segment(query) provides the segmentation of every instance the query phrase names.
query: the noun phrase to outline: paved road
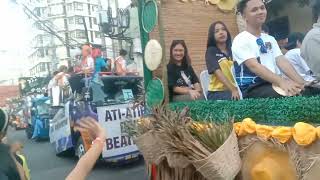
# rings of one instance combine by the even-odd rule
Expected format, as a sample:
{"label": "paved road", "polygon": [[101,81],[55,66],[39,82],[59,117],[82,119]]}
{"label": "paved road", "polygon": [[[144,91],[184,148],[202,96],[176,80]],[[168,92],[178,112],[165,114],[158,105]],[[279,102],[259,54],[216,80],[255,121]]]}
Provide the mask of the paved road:
{"label": "paved road", "polygon": [[[77,162],[77,158],[67,157],[63,157],[63,158],[55,156],[54,150],[49,142],[35,142],[27,139],[24,131],[17,131],[9,130],[8,135],[9,142],[19,141],[25,144],[24,151],[28,159],[29,168],[31,169],[31,174],[32,180],[60,180],[64,179],[69,172],[70,172]],[[146,180],[145,168],[143,161],[121,167],[113,167],[103,164],[97,165],[92,172],[88,178],[88,180]]]}

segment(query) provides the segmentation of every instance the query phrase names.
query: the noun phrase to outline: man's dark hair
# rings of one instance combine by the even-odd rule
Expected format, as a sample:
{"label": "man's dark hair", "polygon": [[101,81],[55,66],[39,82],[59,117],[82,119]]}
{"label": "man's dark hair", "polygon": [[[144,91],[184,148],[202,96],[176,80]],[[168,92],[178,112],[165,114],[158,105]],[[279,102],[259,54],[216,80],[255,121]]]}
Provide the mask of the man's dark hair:
{"label": "man's dark hair", "polygon": [[244,12],[245,7],[246,9],[247,3],[251,0],[240,0],[237,5],[237,13],[240,13],[242,16]]}
{"label": "man's dark hair", "polygon": [[121,49],[119,53],[121,57],[122,56],[126,56],[127,55],[127,51],[123,49]]}
{"label": "man's dark hair", "polygon": [[[237,5],[237,13],[240,13],[242,16],[247,5],[247,3],[251,0],[239,0],[238,4]],[[262,0],[262,2],[265,2],[265,0]]]}
{"label": "man's dark hair", "polygon": [[310,4],[312,9],[313,14],[314,22],[318,22],[317,21],[320,16],[320,0],[310,0]]}
{"label": "man's dark hair", "polygon": [[212,47],[216,47],[217,49],[217,43],[215,37],[215,29],[216,25],[221,24],[225,29],[227,33],[227,49],[231,51],[232,39],[231,34],[228,29],[226,25],[221,21],[217,21],[215,22],[210,25],[208,33],[207,48]]}
{"label": "man's dark hair", "polygon": [[296,48],[297,48],[297,42],[302,43],[304,38],[304,34],[299,32],[295,32],[291,33],[288,37],[288,42],[286,46],[285,45],[285,49],[290,50]]}
{"label": "man's dark hair", "polygon": [[54,76],[58,74],[60,72],[58,71],[54,71],[52,75]]}

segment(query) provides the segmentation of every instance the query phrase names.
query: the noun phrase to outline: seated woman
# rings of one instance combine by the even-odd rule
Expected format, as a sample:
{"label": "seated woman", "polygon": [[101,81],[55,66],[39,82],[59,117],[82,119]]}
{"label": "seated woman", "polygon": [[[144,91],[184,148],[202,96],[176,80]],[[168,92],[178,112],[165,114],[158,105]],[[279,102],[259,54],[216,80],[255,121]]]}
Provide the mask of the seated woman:
{"label": "seated woman", "polygon": [[170,97],[170,101],[187,101],[194,100],[202,98],[201,89],[198,77],[196,75],[190,63],[190,59],[186,45],[183,40],[174,40],[171,45],[170,52],[170,61],[167,66],[168,80],[168,84]]}
{"label": "seated woman", "polygon": [[232,99],[235,100],[239,100],[240,96],[233,77],[231,69],[233,65],[232,55],[231,48],[231,36],[225,24],[221,21],[217,21],[212,24],[209,29],[207,47],[206,57],[206,61],[208,72],[211,76],[207,96],[209,100],[228,100]]}

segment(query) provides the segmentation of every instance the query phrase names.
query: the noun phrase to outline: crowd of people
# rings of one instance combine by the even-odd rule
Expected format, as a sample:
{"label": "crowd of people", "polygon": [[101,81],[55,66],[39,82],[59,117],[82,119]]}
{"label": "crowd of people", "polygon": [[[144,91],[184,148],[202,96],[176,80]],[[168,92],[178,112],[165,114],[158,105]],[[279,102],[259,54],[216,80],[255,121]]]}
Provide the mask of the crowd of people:
{"label": "crowd of people", "polygon": [[[227,26],[221,21],[214,22],[209,28],[206,54],[205,54],[207,69],[210,76],[210,81],[208,84],[208,91],[204,92],[208,100],[238,100],[242,98],[274,98],[286,96],[307,95],[315,95],[320,94],[320,89],[310,85],[316,83],[317,78],[320,74],[320,56],[316,49],[320,47],[320,0],[314,0],[310,1],[315,16],[317,21],[304,39],[304,34],[294,32],[289,35],[287,44],[284,46],[286,53],[284,54],[275,38],[268,34],[269,30],[265,23],[267,16],[267,10],[264,1],[260,0],[243,0],[238,3],[237,9],[246,22],[246,30],[238,34],[233,40]],[[168,72],[168,83],[171,101],[186,101],[190,100],[203,99],[203,95],[199,80],[192,67],[186,44],[183,40],[173,40],[170,52],[170,61],[167,66]]]}

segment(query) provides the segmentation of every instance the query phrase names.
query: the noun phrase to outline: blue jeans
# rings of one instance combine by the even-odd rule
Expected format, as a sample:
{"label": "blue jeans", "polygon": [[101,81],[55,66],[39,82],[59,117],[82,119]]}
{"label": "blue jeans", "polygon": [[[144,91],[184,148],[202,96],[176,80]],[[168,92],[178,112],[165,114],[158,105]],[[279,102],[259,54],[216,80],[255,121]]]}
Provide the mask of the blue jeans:
{"label": "blue jeans", "polygon": [[230,91],[208,91],[207,98],[209,100],[231,100],[232,95]]}

